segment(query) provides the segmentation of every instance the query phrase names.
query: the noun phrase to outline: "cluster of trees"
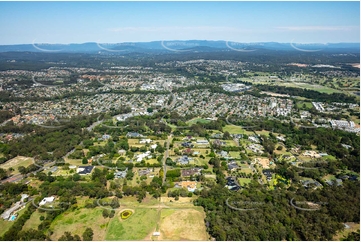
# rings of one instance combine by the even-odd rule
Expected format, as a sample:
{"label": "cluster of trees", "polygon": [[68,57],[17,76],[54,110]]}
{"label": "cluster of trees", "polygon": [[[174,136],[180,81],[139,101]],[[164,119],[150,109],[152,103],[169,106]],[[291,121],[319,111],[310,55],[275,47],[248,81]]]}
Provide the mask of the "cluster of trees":
{"label": "cluster of trees", "polygon": [[[62,241],[81,241],[81,240],[80,236],[76,234],[74,235],[72,235],[69,231],[65,231],[63,235],[57,240]],[[83,241],[91,241],[93,240],[93,236],[94,234],[92,229],[88,227],[87,227],[85,231],[84,231],[82,235],[83,239]]]}
{"label": "cluster of trees", "polygon": [[166,177],[173,180],[180,177],[181,175],[181,170],[179,169],[174,169],[172,170],[167,170],[166,175]]}
{"label": "cluster of trees", "polygon": [[0,200],[0,204],[2,205],[0,208],[0,214],[2,214],[6,209],[10,208],[12,203],[19,201],[21,197],[20,194],[29,192],[28,186],[24,184],[12,183],[7,183],[9,182],[2,184],[0,184],[0,194],[1,192]]}
{"label": "cluster of trees", "polygon": [[[200,196],[194,203],[197,205],[203,206],[207,214],[206,221],[208,232],[217,240],[231,240],[235,241],[248,240],[331,240],[334,234],[343,229],[343,222],[350,221],[359,222],[359,184],[356,182],[346,182],[343,187],[326,187],[320,190],[305,190],[303,187],[297,188],[292,185],[291,189],[285,190],[276,189],[274,190],[268,190],[253,180],[248,187],[239,193],[231,192],[221,184],[217,184],[201,192]],[[296,198],[303,201],[324,202],[319,210],[311,211],[299,210],[289,204],[292,198]],[[226,202],[230,198],[238,203],[232,207],[243,208],[248,204],[254,204],[254,210],[241,211],[232,209]]]}
{"label": "cluster of trees", "polygon": [[354,103],[358,103],[356,98],[354,96],[350,96],[342,93],[335,93],[329,94],[316,91],[307,89],[291,87],[280,86],[276,86],[259,84],[254,86],[261,91],[267,91],[279,93],[284,94],[288,94],[292,96],[300,96],[304,97],[320,102],[329,102]]}
{"label": "cluster of trees", "polygon": [[192,197],[193,195],[193,193],[188,191],[186,188],[180,188],[182,189],[177,189],[172,191],[168,191],[168,192],[167,196],[169,197],[173,197],[177,200],[179,199],[179,195],[181,197]]}
{"label": "cluster of trees", "polygon": [[[94,115],[92,116],[83,117],[79,116],[72,119],[57,128],[52,128],[52,129],[31,125],[15,126],[11,123],[0,128],[0,132],[10,132],[31,133],[31,135],[27,135],[22,138],[8,142],[5,146],[1,147],[1,151],[8,160],[19,155],[31,157],[37,157],[42,160],[58,160],[77,145],[84,139],[88,139],[91,135],[83,128],[90,126],[90,124],[97,120]],[[5,130],[9,128],[12,129],[14,126],[14,130]]]}

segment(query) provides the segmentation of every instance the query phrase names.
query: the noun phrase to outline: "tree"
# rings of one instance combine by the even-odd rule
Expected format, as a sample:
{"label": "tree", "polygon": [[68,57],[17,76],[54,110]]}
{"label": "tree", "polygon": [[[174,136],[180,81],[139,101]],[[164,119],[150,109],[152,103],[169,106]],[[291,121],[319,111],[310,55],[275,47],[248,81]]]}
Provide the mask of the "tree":
{"label": "tree", "polygon": [[57,240],[62,241],[74,241],[74,237],[72,236],[70,232],[67,231]]}
{"label": "tree", "polygon": [[109,210],[107,209],[103,209],[103,210],[102,214],[104,218],[110,217],[109,216]]}
{"label": "tree", "polygon": [[82,160],[82,164],[88,164],[88,161],[86,157],[85,156]]}
{"label": "tree", "polygon": [[230,140],[232,138],[229,132],[227,131],[225,131],[223,135],[223,139],[226,140]]}
{"label": "tree", "polygon": [[76,173],[72,176],[73,180],[74,181],[78,181],[82,178],[81,177],[78,173]]}
{"label": "tree", "polygon": [[83,237],[83,241],[91,241],[93,240],[93,236],[94,234],[92,229],[88,227],[84,232],[82,236]]}
{"label": "tree", "polygon": [[23,166],[19,166],[18,169],[19,172],[23,175],[27,174],[27,169]]}
{"label": "tree", "polygon": [[119,201],[117,197],[114,197],[111,202],[111,206],[113,209],[121,207],[120,206]]}

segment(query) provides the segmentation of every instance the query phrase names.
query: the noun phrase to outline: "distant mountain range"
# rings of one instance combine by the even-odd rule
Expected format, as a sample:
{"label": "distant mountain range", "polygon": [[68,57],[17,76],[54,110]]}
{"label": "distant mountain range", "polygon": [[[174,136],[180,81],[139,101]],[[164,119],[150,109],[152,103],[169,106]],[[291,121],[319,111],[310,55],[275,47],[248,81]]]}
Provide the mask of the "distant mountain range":
{"label": "distant mountain range", "polygon": [[106,53],[121,54],[134,52],[143,53],[157,53],[172,52],[176,53],[187,52],[203,52],[226,51],[250,52],[260,50],[293,51],[315,52],[322,51],[335,51],[360,52],[360,43],[348,43],[310,44],[283,43],[271,42],[247,43],[243,43],[228,41],[186,40],[188,41],[177,40],[172,41],[133,42],[115,43],[117,44],[97,43],[93,42],[78,44],[43,44],[39,43],[31,44],[9,45],[0,45],[0,52],[35,52],[64,53],[68,52],[75,53]]}

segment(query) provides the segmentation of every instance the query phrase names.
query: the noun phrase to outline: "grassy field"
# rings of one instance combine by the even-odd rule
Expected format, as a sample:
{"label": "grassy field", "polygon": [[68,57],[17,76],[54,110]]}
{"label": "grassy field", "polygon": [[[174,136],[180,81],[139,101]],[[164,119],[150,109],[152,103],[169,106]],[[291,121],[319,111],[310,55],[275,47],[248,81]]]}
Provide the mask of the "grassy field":
{"label": "grassy field", "polygon": [[77,234],[81,237],[86,228],[90,226],[94,232],[93,240],[105,240],[106,230],[109,221],[109,217],[105,219],[102,215],[102,209],[97,208],[91,209],[81,208],[83,209],[78,209],[74,211],[67,211],[57,217],[51,224],[50,229],[55,232],[51,236],[51,240],[57,240],[61,236],[67,231],[71,232],[73,235]]}
{"label": "grassy field", "polygon": [[0,225],[1,229],[0,232],[0,236],[1,236],[12,226],[14,222],[8,221],[6,221],[1,218],[0,221]]}
{"label": "grassy field", "polygon": [[206,119],[200,118],[194,118],[186,122],[188,125],[196,124],[197,122],[204,123],[208,123],[211,121]]}
{"label": "grassy field", "polygon": [[0,168],[7,170],[7,169],[12,168],[15,170],[11,172],[11,176],[12,175],[20,174],[18,170],[18,167],[22,166],[27,167],[32,164],[34,164],[34,159],[29,157],[19,156],[16,157],[0,165]]}
{"label": "grassy field", "polygon": [[321,179],[326,180],[335,180],[336,178],[336,176],[334,175],[329,174],[325,176]]}
{"label": "grassy field", "polygon": [[246,178],[238,178],[238,181],[241,186],[242,186],[251,182],[252,179]]}
{"label": "grassy field", "polygon": [[118,213],[110,222],[106,234],[105,240],[142,240],[150,233],[154,231],[157,223],[158,215],[157,210],[155,209],[140,208],[136,208],[134,212],[127,220],[121,221],[119,218],[120,215]]}
{"label": "grassy field", "polygon": [[225,125],[227,126],[223,127],[223,132],[229,131],[228,132],[231,134],[240,134],[245,133],[245,130],[238,126],[234,125]]}
{"label": "grassy field", "polygon": [[208,240],[208,236],[205,228],[204,219],[204,213],[201,212],[194,209],[181,210],[175,209],[164,209],[161,211],[160,232],[159,240],[204,240],[204,241]]}
{"label": "grassy field", "polygon": [[253,174],[252,169],[250,168],[243,168],[242,167],[241,172],[247,173],[245,174],[250,174],[248,173]]}
{"label": "grassy field", "polygon": [[239,159],[240,157],[240,152],[234,151],[230,151],[229,154],[232,158]]}
{"label": "grassy field", "polygon": [[69,163],[70,165],[74,165],[78,166],[83,165],[82,163],[82,159],[72,159],[66,158],[64,159],[65,163]]}
{"label": "grassy field", "polygon": [[[255,131],[257,134],[264,135],[267,137],[269,136],[270,131],[263,130],[261,131]],[[277,135],[277,133],[274,133],[274,135]]]}
{"label": "grassy field", "polygon": [[26,222],[23,227],[22,230],[36,229],[37,231],[38,226],[42,221],[40,219],[41,215],[42,216],[46,217],[46,213],[40,213],[39,210],[36,210],[30,217]]}
{"label": "grassy field", "polygon": [[296,108],[303,108],[303,105],[305,105],[306,109],[311,109],[313,106],[311,102],[297,102],[296,106],[298,107]]}

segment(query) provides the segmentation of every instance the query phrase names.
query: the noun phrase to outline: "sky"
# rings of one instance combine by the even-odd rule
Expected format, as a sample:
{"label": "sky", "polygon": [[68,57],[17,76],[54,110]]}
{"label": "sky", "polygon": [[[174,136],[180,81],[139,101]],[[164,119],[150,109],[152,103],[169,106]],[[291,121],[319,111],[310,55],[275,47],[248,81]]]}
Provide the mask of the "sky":
{"label": "sky", "polygon": [[46,43],[52,44],[57,43],[62,44],[91,42],[104,43],[140,42],[163,40],[222,40],[246,43],[259,42],[302,43],[325,43],[360,42],[360,2],[356,1],[348,2],[259,2],[127,2],[14,2],[0,2],[0,45],[17,44]]}

